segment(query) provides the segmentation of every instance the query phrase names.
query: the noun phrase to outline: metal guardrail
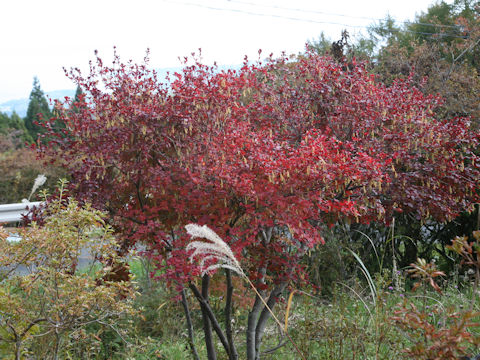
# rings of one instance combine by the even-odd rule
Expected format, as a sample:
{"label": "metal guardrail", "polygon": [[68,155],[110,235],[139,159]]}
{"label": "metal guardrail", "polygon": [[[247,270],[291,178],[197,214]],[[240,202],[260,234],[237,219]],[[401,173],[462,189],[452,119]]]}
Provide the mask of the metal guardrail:
{"label": "metal guardrail", "polygon": [[28,213],[27,207],[31,208],[34,206],[39,206],[42,202],[27,202],[29,203],[24,203],[4,204],[0,205],[0,223],[4,223],[17,222],[22,220],[22,215]]}

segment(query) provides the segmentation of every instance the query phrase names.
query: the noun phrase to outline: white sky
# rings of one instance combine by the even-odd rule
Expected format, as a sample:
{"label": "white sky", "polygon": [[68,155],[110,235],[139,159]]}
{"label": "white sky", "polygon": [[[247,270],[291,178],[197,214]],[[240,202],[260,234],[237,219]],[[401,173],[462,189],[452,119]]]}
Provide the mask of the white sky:
{"label": "white sky", "polygon": [[[266,55],[271,52],[278,55],[283,49],[288,53],[297,53],[302,50],[307,40],[317,38],[322,31],[335,40],[339,38],[342,29],[347,28],[351,34],[358,33],[362,27],[370,24],[374,21],[358,17],[384,18],[387,13],[400,21],[413,20],[416,13],[424,12],[434,0],[352,0],[334,1],[315,0],[276,1],[262,0],[129,0],[0,0],[0,89],[0,103],[12,99],[28,97],[31,90],[34,76],[38,76],[43,90],[70,89],[76,87],[65,77],[62,67],[87,69],[89,60],[93,59],[95,48],[106,62],[111,60],[114,44],[124,62],[130,59],[141,62],[148,47],[151,51],[151,68],[179,67],[178,57],[187,55],[201,47],[204,61],[208,63],[215,61],[221,65],[241,64],[245,54],[256,60],[260,47]],[[302,21],[289,20],[278,16],[306,19]],[[219,11],[211,8],[232,9],[238,11]],[[256,16],[245,12],[277,16]],[[304,11],[285,10],[281,8],[299,9]]]}

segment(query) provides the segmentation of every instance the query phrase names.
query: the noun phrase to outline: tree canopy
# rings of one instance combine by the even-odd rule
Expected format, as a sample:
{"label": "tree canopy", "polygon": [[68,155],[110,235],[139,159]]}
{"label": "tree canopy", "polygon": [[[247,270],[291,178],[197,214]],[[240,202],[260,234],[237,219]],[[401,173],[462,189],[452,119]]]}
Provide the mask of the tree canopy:
{"label": "tree canopy", "polygon": [[30,94],[29,99],[29,103],[26,116],[24,120],[25,122],[25,126],[29,133],[32,138],[36,140],[39,134],[43,133],[44,131],[43,127],[36,124],[36,122],[40,122],[49,120],[52,115],[48,102],[43,91],[41,90],[40,83],[37,77],[34,77],[33,88]]}
{"label": "tree canopy", "polygon": [[[307,251],[323,241],[321,229],[334,224],[340,218],[351,221],[388,223],[395,213],[410,213],[421,219],[431,217],[441,221],[452,218],[478,201],[476,190],[480,176],[477,157],[478,134],[470,129],[469,118],[438,119],[434,110],[443,104],[440,96],[426,95],[416,87],[412,78],[396,80],[389,86],[376,82],[364,65],[353,62],[348,66],[311,52],[296,59],[280,58],[254,64],[246,62],[240,70],[221,71],[197,62],[172,75],[169,84],[161,84],[146,64],[122,64],[117,55],[112,66],[105,66],[100,58],[87,77],[73,69],[69,75],[89,96],[80,98],[77,112],[66,111],[57,102],[57,114],[66,127],[61,132],[51,131],[49,146],[42,146],[40,150],[59,158],[72,176],[72,190],[81,199],[109,212],[117,228],[123,235],[125,249],[140,241],[147,243],[152,257],[167,279],[181,288],[185,283],[194,288],[199,268],[187,260],[185,225],[192,222],[209,226],[227,242],[254,283],[275,304],[279,289],[284,289],[289,280],[304,281],[305,275],[300,260]],[[261,343],[262,322],[269,318],[267,314],[248,324],[249,331],[258,331],[257,343]],[[261,311],[257,301],[251,312]]]}
{"label": "tree canopy", "polygon": [[426,13],[419,14],[414,22],[399,26],[391,21],[386,21],[372,28],[372,35],[377,36],[376,41],[386,41],[387,45],[380,48],[376,63],[375,71],[381,81],[389,83],[394,79],[400,77],[406,78],[411,72],[417,86],[422,87],[422,91],[429,94],[439,94],[445,99],[444,104],[436,110],[443,117],[470,116],[477,124],[480,120],[480,79],[479,75],[480,67],[480,9],[477,1],[467,0],[457,0],[450,4],[443,1],[431,6]]}
{"label": "tree canopy", "polygon": [[0,152],[2,152],[21,147],[27,142],[31,142],[32,138],[26,128],[23,120],[15,111],[10,115],[0,112]]}

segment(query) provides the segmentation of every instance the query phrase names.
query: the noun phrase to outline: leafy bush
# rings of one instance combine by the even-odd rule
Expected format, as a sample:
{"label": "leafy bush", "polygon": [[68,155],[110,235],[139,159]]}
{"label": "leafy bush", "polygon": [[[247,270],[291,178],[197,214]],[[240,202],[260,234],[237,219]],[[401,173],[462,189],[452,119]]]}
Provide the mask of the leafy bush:
{"label": "leafy bush", "polygon": [[[58,198],[50,202],[45,210],[44,223],[41,227],[32,222],[31,226],[20,231],[21,241],[12,243],[7,241],[7,233],[3,231],[0,235],[0,262],[1,266],[0,299],[0,344],[7,346],[5,350],[19,359],[25,354],[32,354],[39,358],[45,359],[63,357],[70,353],[82,354],[81,358],[96,356],[104,343],[106,331],[122,339],[125,331],[119,327],[125,317],[134,313],[132,303],[135,293],[133,283],[108,281],[108,275],[120,260],[117,256],[118,243],[112,233],[112,228],[105,223],[103,213],[93,209],[87,204],[81,208],[74,199],[62,199],[62,187]],[[88,258],[87,271],[78,271],[84,257]]]}
{"label": "leafy bush", "polygon": [[38,155],[32,150],[25,147],[20,149],[0,154],[0,172],[2,175],[0,178],[0,204],[20,202],[24,198],[28,198],[35,178],[40,174],[45,174],[47,178],[47,182],[44,187],[50,191],[54,190],[58,179],[65,177],[65,171],[54,165],[45,165],[35,157]]}

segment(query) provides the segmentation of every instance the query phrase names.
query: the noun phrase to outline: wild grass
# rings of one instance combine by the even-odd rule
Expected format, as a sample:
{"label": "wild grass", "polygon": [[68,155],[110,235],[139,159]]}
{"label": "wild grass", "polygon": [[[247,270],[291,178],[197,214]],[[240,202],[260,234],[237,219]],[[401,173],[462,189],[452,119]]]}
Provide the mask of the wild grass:
{"label": "wild grass", "polygon": [[[459,286],[444,284],[442,294],[429,287],[424,291],[410,291],[402,285],[398,292],[394,287],[390,272],[384,270],[382,274],[368,274],[373,283],[369,284],[364,278],[353,278],[344,283],[337,283],[328,297],[299,292],[294,295],[289,309],[288,332],[306,359],[318,360],[359,359],[413,359],[405,350],[416,346],[423,335],[422,329],[402,328],[394,319],[399,310],[406,304],[412,305],[425,315],[428,323],[440,330],[452,324],[448,314],[461,314],[469,311],[473,283],[468,280]],[[150,288],[141,290],[137,305],[143,308],[143,317],[136,320],[136,344],[132,344],[119,358],[138,359],[154,358],[163,359],[191,359],[185,326],[185,321],[180,304],[171,303],[169,289],[156,282],[150,282]],[[272,321],[266,331],[264,349],[276,347],[280,342],[284,345],[271,354],[264,354],[261,359],[295,360],[299,357],[292,345],[283,336],[278,324]],[[207,358],[203,345],[200,310],[194,306],[194,299],[190,298],[195,331],[195,343],[201,359]],[[244,338],[244,324],[249,310],[234,303],[234,322],[235,338],[241,345]],[[130,267],[136,276],[137,282],[146,286],[149,281],[145,276],[146,259],[135,259],[130,262]],[[458,360],[463,353],[472,356],[480,352],[476,343],[459,342]],[[287,311],[287,293],[284,301],[275,312],[278,319],[284,319]],[[480,327],[475,326],[464,329],[476,337],[480,336]],[[408,273],[402,271],[399,275],[399,284],[406,284]],[[212,294],[211,302],[222,304],[223,298],[219,295]],[[240,360],[244,358],[245,349],[240,345],[238,349]],[[480,312],[480,301],[475,301],[473,313]],[[219,359],[228,359],[222,354],[221,345],[217,343]],[[472,320],[480,321],[476,314]],[[222,316],[219,305],[218,317]]]}
{"label": "wild grass", "polygon": [[[391,269],[381,269],[376,273],[371,273],[360,257],[354,253],[346,251],[356,261],[358,272],[347,279],[335,283],[326,296],[309,288],[297,289],[289,299],[289,291],[284,294],[283,300],[275,310],[276,317],[282,320],[288,319],[288,333],[301,352],[305,359],[319,360],[358,359],[459,359],[463,356],[472,356],[479,353],[480,325],[480,307],[479,294],[475,290],[474,275],[457,277],[450,281],[444,276],[434,277],[442,292],[436,291],[429,283],[429,277],[425,276],[422,283],[416,291],[411,291],[408,269],[399,269],[393,277]],[[128,337],[123,341],[107,331],[101,334],[103,344],[89,359],[192,359],[182,304],[171,300],[177,295],[163,283],[152,279],[151,274],[154,268],[147,258],[136,256],[129,259],[129,268],[133,274],[138,293],[134,303],[139,312],[135,318],[127,319],[121,326],[128,328]],[[281,325],[272,320],[267,328],[262,347],[264,351],[282,345],[276,351],[264,354],[261,359],[296,360],[300,357],[292,345],[285,337],[284,320]],[[242,305],[251,301],[255,293],[244,288],[237,292],[233,310],[234,339],[238,344],[239,359],[245,359],[244,338],[248,307]],[[200,359],[207,359],[203,336],[201,311],[192,295],[187,294],[195,332],[195,343]],[[221,291],[212,291],[210,298],[212,307],[219,319],[223,320],[224,298]],[[439,351],[434,342],[447,343],[455,357],[429,356],[426,351]],[[212,289],[223,282],[223,277],[219,275],[212,275]],[[217,342],[218,360],[227,359],[219,342]],[[461,321],[464,314],[472,315],[465,323],[469,322],[472,326],[462,326]],[[424,351],[425,355],[411,355],[415,351]],[[455,329],[460,326],[461,333],[456,334]],[[417,323],[413,321],[415,317],[422,320]],[[425,268],[426,264],[418,263]]]}
{"label": "wild grass", "polygon": [[[412,292],[404,287],[408,274],[404,272],[399,273],[400,292],[394,288],[390,270],[365,277],[360,271],[360,277],[353,277],[347,281],[335,284],[326,298],[321,293],[313,295],[306,289],[294,293],[290,306],[288,306],[288,292],[275,311],[277,318],[284,319],[288,314],[288,332],[306,359],[316,360],[361,359],[417,359],[404,351],[417,345],[423,336],[422,330],[402,327],[393,318],[404,305],[413,306],[425,315],[427,322],[439,330],[453,324],[449,314],[459,314],[469,312],[471,296],[480,296],[473,293],[473,279],[465,279],[459,283],[443,284],[441,294],[428,287],[423,291]],[[103,345],[90,355],[88,359],[157,359],[180,360],[192,358],[189,346],[182,304],[171,300],[175,295],[165,284],[153,280],[149,274],[153,268],[148,259],[134,256],[128,263],[139,291],[134,304],[139,311],[138,316],[120,325],[130,329],[126,344],[107,331],[101,334]],[[277,350],[261,357],[267,360],[297,360],[299,356],[278,325],[271,320],[265,335],[263,349],[275,348],[280,343],[284,344]],[[248,309],[237,300],[234,304],[233,315],[234,338],[239,345],[239,359],[244,359],[244,335]],[[195,332],[195,343],[200,359],[207,359],[201,323],[201,311],[191,296],[189,300]],[[211,293],[212,307],[221,320],[224,299],[219,291]],[[462,352],[457,353],[459,360],[465,354],[471,356],[480,352],[476,344],[466,341],[461,344]],[[465,329],[475,337],[480,337],[480,327],[475,326]],[[218,360],[227,359],[222,350],[221,344],[217,342]],[[473,305],[473,313],[480,312],[480,303],[477,299]],[[222,276],[212,276],[213,283],[222,281]],[[473,322],[480,321],[475,314]],[[366,278],[372,279],[370,285]]]}

